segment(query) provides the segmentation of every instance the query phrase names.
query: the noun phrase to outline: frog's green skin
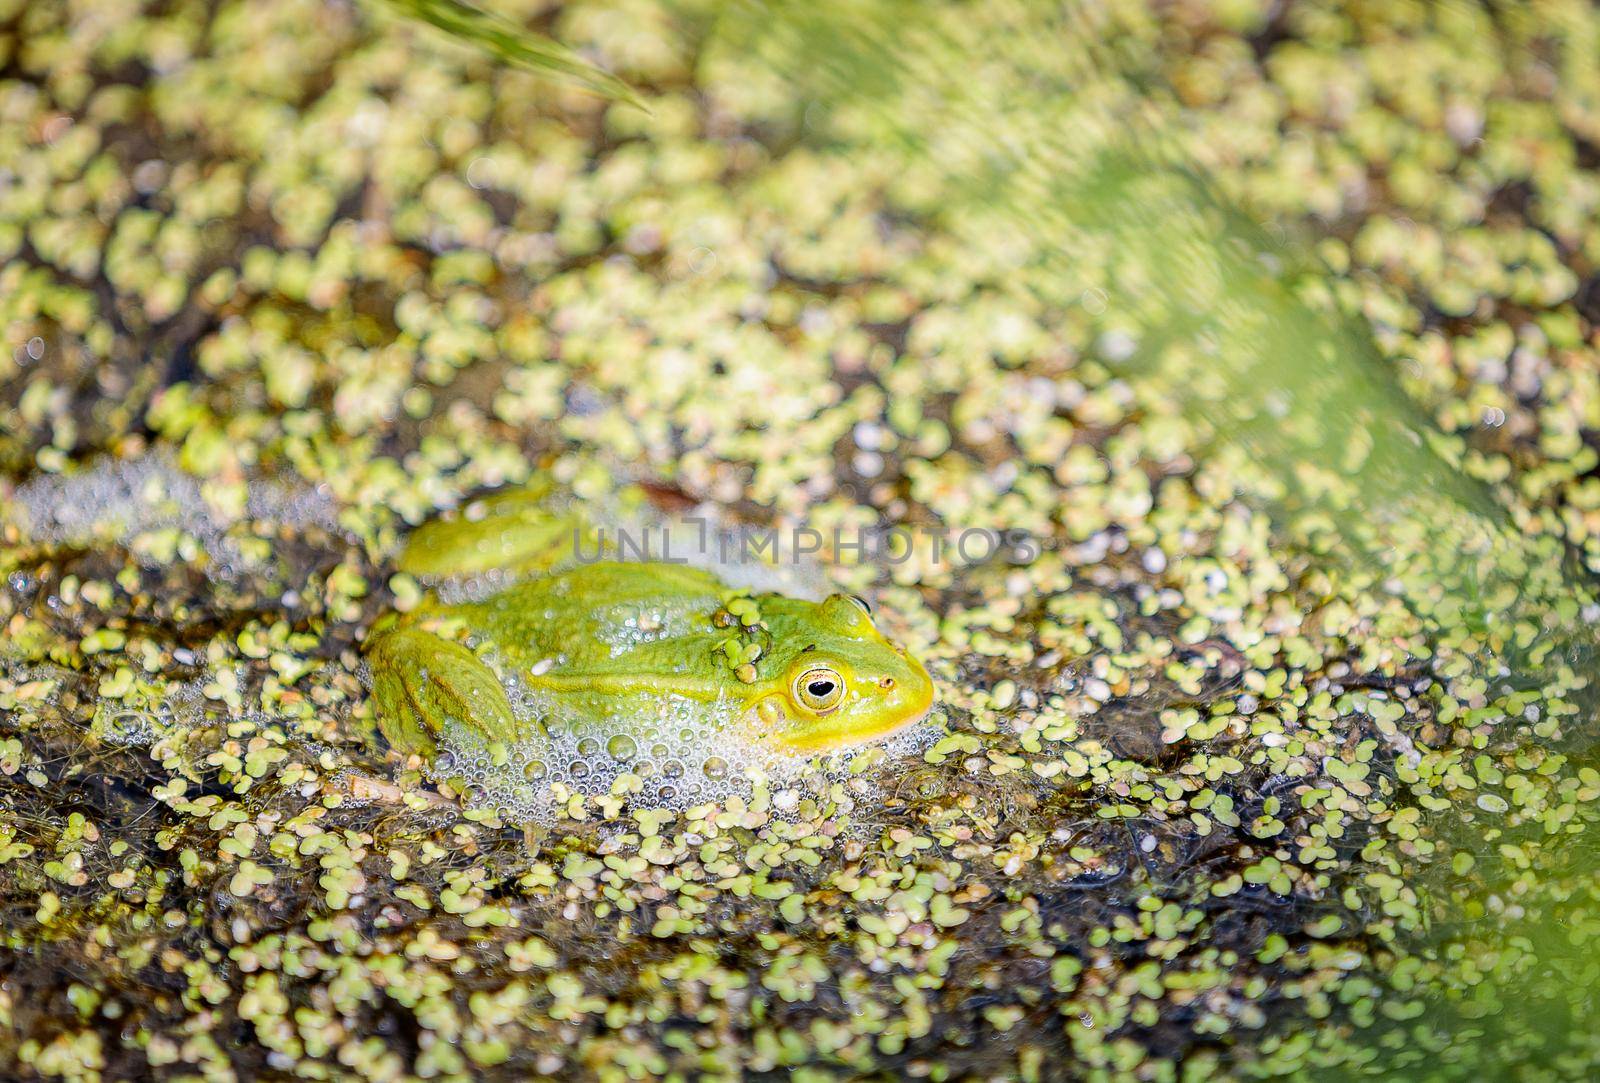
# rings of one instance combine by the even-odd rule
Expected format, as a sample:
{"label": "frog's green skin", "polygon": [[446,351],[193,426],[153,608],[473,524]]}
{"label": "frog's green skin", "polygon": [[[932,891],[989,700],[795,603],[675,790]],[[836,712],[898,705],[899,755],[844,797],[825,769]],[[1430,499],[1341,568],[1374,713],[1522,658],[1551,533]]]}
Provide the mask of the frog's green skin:
{"label": "frog's green skin", "polygon": [[[883,737],[924,717],[932,705],[933,687],[925,667],[877,631],[864,604],[839,594],[818,603],[774,594],[751,595],[729,588],[710,571],[681,565],[608,561],[569,564],[565,570],[523,580],[481,601],[449,605],[430,597],[418,610],[381,621],[366,643],[380,727],[392,746],[429,757],[450,722],[475,732],[492,745],[525,742],[555,725],[613,735],[622,727],[662,717],[746,729],[750,736],[792,751],[816,752]],[[485,550],[505,554],[520,572],[537,565],[550,536],[546,523],[514,499],[476,521],[461,521],[464,567],[481,573]],[[412,540],[426,543],[430,570],[447,571],[452,521],[425,526]],[[494,533],[495,520],[513,534],[530,525],[536,538],[525,547]],[[513,698],[533,706],[536,718],[512,710]]]}

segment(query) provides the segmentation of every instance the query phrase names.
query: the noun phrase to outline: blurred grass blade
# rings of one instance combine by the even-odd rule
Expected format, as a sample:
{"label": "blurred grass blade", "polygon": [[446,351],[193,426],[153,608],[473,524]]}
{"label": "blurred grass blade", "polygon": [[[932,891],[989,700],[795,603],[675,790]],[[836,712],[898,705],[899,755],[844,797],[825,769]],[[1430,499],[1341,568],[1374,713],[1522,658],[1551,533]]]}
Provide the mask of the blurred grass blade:
{"label": "blurred grass blade", "polygon": [[594,64],[566,45],[530,31],[502,16],[461,0],[381,0],[384,4],[404,16],[427,23],[453,37],[476,47],[506,63],[575,83],[603,97],[632,105],[649,113],[648,108],[633,89],[624,81]]}
{"label": "blurred grass blade", "polygon": [[[1150,65],[1137,14],[1108,5],[990,0],[982,33],[956,6],[919,6],[904,0],[771,0],[734,6],[721,28],[729,47],[761,56],[861,141],[899,154],[901,175],[916,177],[928,213],[978,253],[1004,238],[1012,266],[1047,268],[1028,288],[1062,312],[1078,312],[1082,296],[1098,296],[1100,311],[1084,316],[1093,355],[1194,427],[1197,448],[1231,455],[1241,495],[1264,508],[1290,544],[1314,555],[1318,565],[1399,597],[1465,669],[1522,687],[1547,683],[1553,696],[1586,684],[1600,645],[1582,607],[1596,600],[1591,582],[1565,573],[1569,557],[1557,539],[1524,530],[1486,484],[1460,470],[1461,451],[1407,395],[1365,323],[1337,305],[1330,276],[1308,254],[1272,236],[1229,198],[1199,165],[1181,107]],[[1600,748],[1600,727],[1574,722],[1568,739]],[[1011,74],[1004,94],[968,74],[974,69]]]}
{"label": "blurred grass blade", "polygon": [[1338,305],[1334,277],[1307,252],[1265,230],[1200,166],[1185,113],[1151,64],[1138,5],[989,0],[979,28],[960,5],[917,8],[906,0],[772,0],[740,6],[723,23],[731,47],[761,56],[811,98],[818,117],[840,116],[839,132],[897,154],[896,171],[929,214],[974,253],[1003,252],[1005,268],[1041,269],[1026,289],[1076,319],[1086,354],[1124,378],[1147,406],[1184,418],[1207,458],[1223,460],[1239,498],[1266,510],[1287,549],[1330,580],[1405,605],[1428,632],[1429,690],[1450,712],[1434,736],[1417,726],[1387,737],[1417,823],[1425,823],[1439,852],[1472,858],[1460,867],[1417,852],[1392,865],[1395,896],[1413,890],[1432,925],[1409,933],[1410,970],[1374,968],[1369,1017],[1348,1016],[1365,1035],[1292,1079],[1590,1079],[1600,1044],[1593,1022],[1600,999],[1600,906],[1593,787],[1576,779],[1560,814],[1536,808],[1487,821],[1488,805],[1440,799],[1433,767],[1491,749],[1532,770],[1600,770],[1596,583],[1560,537],[1534,529],[1482,479],[1461,470],[1464,448],[1409,397],[1361,312]]}

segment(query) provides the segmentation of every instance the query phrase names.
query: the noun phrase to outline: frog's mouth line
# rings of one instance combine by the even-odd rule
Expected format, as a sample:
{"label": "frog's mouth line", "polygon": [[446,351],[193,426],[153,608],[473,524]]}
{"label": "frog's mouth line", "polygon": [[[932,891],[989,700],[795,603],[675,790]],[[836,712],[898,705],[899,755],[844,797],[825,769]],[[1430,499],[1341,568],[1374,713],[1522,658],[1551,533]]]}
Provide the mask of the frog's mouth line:
{"label": "frog's mouth line", "polygon": [[[781,731],[770,735],[770,739],[787,751],[808,755],[830,752],[853,745],[871,745],[887,739],[926,720],[934,706],[934,689],[929,681],[926,695],[918,699],[903,717],[891,724],[871,727],[868,732],[862,732],[860,727],[843,730],[831,730],[821,727],[796,735]],[[828,716],[821,716],[820,721]]]}
{"label": "frog's mouth line", "polygon": [[869,736],[848,732],[808,735],[806,739],[796,740],[786,736],[776,736],[775,741],[786,751],[807,755],[813,755],[832,752],[855,746],[869,746],[885,740],[925,720],[930,712],[924,711],[891,725],[873,729]]}

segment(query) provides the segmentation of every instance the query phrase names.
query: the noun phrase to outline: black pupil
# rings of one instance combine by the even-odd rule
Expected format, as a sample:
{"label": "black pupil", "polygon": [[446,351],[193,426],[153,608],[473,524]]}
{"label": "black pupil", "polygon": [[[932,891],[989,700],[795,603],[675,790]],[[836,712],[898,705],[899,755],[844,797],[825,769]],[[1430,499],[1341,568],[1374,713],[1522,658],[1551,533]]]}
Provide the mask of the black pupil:
{"label": "black pupil", "polygon": [[826,696],[833,690],[834,686],[833,682],[828,680],[823,679],[821,680],[814,680],[807,685],[807,690],[814,696],[820,698]]}

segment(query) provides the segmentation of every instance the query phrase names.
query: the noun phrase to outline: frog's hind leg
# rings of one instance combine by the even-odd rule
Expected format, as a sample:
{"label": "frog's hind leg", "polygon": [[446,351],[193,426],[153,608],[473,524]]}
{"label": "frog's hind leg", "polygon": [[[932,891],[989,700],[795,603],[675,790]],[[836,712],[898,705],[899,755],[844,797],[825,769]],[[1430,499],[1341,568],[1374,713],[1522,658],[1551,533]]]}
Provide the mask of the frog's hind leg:
{"label": "frog's hind leg", "polygon": [[[469,503],[456,515],[426,522],[411,534],[396,563],[401,571],[429,578],[473,576],[488,573],[509,573],[518,576],[545,571],[606,548],[604,534],[582,505],[542,478],[525,485],[507,489]],[[619,511],[637,504],[640,498],[630,489],[619,497]]]}
{"label": "frog's hind leg", "polygon": [[493,670],[466,646],[416,626],[395,622],[374,632],[365,648],[370,668],[379,728],[390,745],[403,753],[414,753],[431,760],[437,752],[439,739],[450,725],[480,737],[487,745],[508,745],[518,737],[518,727],[507,694]]}

